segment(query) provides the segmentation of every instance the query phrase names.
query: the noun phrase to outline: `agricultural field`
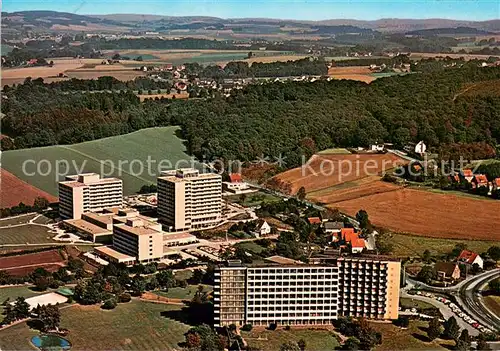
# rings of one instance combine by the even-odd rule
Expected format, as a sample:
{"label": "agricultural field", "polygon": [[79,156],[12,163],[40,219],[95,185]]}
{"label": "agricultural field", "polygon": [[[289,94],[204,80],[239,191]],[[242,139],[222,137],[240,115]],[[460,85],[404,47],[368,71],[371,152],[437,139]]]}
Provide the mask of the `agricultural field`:
{"label": "agricultural field", "polygon": [[467,84],[463,87],[462,91],[455,96],[461,96],[459,95],[468,96],[480,96],[484,97],[491,96],[496,97],[500,96],[500,80],[493,80],[489,81],[485,81]]}
{"label": "agricultural field", "polygon": [[[138,191],[143,184],[155,184],[160,168],[161,170],[194,166],[199,167],[198,163],[192,162],[190,157],[186,153],[186,148],[181,140],[175,134],[179,127],[169,127],[145,129],[128,134],[71,145],[63,145],[2,152],[2,159],[3,167],[21,179],[53,195],[57,195],[57,181],[63,179],[64,174],[73,174],[85,172],[95,172],[108,176],[116,176],[123,180],[125,195],[132,194]],[[26,168],[31,175],[23,173],[23,162],[28,159],[34,160],[42,172],[37,172],[35,164],[29,164]],[[59,164],[59,171],[55,168]]]}
{"label": "agricultural field", "polygon": [[498,241],[488,240],[483,241],[479,240],[457,239],[446,239],[434,238],[398,233],[389,233],[390,242],[393,246],[392,254],[396,256],[403,257],[421,256],[424,251],[427,250],[433,255],[447,254],[453,250],[457,244],[466,245],[467,248],[475,252],[482,253],[488,250],[491,246],[498,245]]}
{"label": "agricultural field", "polygon": [[[58,201],[56,197],[27,183],[4,169],[0,168],[1,189],[0,204],[0,208],[7,208],[15,206],[21,202],[27,205],[33,205],[34,201],[36,197],[45,197],[50,203]],[[0,227],[2,224],[0,221]]]}
{"label": "agricultural field", "polygon": [[336,154],[316,155],[312,156],[304,166],[292,169],[275,176],[279,181],[290,184],[292,193],[296,193],[300,187],[304,187],[307,193],[316,192],[328,192],[331,188],[347,182],[358,181],[366,177],[379,175],[407,162],[397,156],[389,154],[347,154],[349,155]]}
{"label": "agricultural field", "polygon": [[341,80],[341,79],[354,80],[363,81],[361,82],[369,83],[375,80],[377,78],[371,74],[372,72],[368,66],[351,66],[347,67],[331,67],[328,72],[328,75],[333,78]]}
{"label": "agricultural field", "polygon": [[61,80],[61,78],[56,78],[59,73],[64,73],[65,71],[75,69],[82,66],[84,64],[76,60],[71,62],[54,60],[54,64],[52,67],[46,66],[34,67],[12,68],[2,68],[2,78],[1,82],[2,86],[16,84],[24,82],[25,78],[30,77],[33,79],[40,77],[45,79],[51,77],[55,80]]}
{"label": "agricultural field", "polygon": [[289,331],[282,329],[272,331],[268,330],[262,330],[262,328],[256,328],[249,332],[241,332],[242,336],[253,349],[266,350],[280,350],[280,346],[284,343],[289,342],[297,342],[302,338],[306,343],[306,350],[313,351],[334,350],[339,344],[333,332],[326,330],[300,329],[294,329]]}
{"label": "agricultural field", "polygon": [[500,224],[500,201],[481,199],[477,199],[470,197],[441,194],[423,190],[400,188],[401,189],[356,198],[331,205],[348,214],[355,215],[358,210],[363,209],[367,211],[371,220],[375,225],[395,231],[437,238],[480,240],[488,240],[498,236],[498,228]]}
{"label": "agricultural field", "polygon": [[18,244],[23,245],[30,244],[35,244],[56,243],[51,239],[56,235],[53,233],[49,233],[47,227],[31,224],[27,224],[18,226],[14,226],[10,227],[2,222],[4,221],[0,221],[0,239],[1,237],[0,248],[4,245]]}
{"label": "agricultural field", "polygon": [[154,99],[158,98],[159,99],[163,98],[172,99],[188,99],[189,97],[189,93],[185,92],[181,92],[183,93],[172,93],[152,94],[143,94],[137,95],[139,98],[141,102],[148,99]]}
{"label": "agricultural field", "polygon": [[[163,50],[146,49],[142,50],[111,50],[104,53],[111,58],[116,52],[122,56],[126,56],[134,59],[141,55],[143,60],[149,64],[160,64],[171,63],[175,65],[186,63],[213,64],[225,65],[229,61],[246,61],[250,64],[254,62],[268,62],[296,60],[306,57],[305,55],[297,55],[292,52],[282,51],[252,51],[255,56],[248,60],[248,51],[244,50]],[[135,61],[120,61],[125,65],[131,64]]]}
{"label": "agricultural field", "polygon": [[[112,311],[101,310],[99,306],[83,306],[77,305],[61,310],[61,327],[71,330],[66,338],[71,342],[73,350],[109,350],[113,349],[130,350],[170,350],[179,349],[178,344],[184,340],[184,333],[191,327],[178,320],[181,306],[150,303],[135,300],[126,304],[120,304]],[[30,329],[25,322],[0,331],[0,348],[11,350],[23,350],[30,349],[30,338],[38,333]]]}
{"label": "agricultural field", "polygon": [[4,270],[11,275],[16,276],[23,276],[38,268],[42,267],[49,271],[55,271],[64,265],[65,261],[59,252],[60,251],[53,249],[55,250],[46,251],[15,256],[0,257],[0,270]]}

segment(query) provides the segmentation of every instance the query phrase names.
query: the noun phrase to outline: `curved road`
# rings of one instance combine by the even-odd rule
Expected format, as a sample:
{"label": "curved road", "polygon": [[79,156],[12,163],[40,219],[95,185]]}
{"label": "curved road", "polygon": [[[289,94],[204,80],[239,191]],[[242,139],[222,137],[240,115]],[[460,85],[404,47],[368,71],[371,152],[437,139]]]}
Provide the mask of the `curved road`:
{"label": "curved road", "polygon": [[500,277],[500,270],[496,270],[486,274],[477,276],[463,284],[460,288],[458,295],[455,295],[458,301],[466,310],[472,316],[489,328],[493,330],[500,330],[500,317],[495,314],[483,304],[482,298],[480,292],[481,287],[494,279]]}

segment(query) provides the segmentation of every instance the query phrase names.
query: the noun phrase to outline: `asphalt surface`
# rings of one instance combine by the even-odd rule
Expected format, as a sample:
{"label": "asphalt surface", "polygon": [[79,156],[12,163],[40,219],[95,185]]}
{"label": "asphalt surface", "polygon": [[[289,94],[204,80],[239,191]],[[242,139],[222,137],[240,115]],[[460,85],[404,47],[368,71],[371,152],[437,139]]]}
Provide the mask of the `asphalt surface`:
{"label": "asphalt surface", "polygon": [[500,317],[496,315],[484,305],[480,291],[481,287],[494,279],[500,277],[500,270],[496,270],[486,274],[475,277],[461,286],[457,296],[456,295],[458,301],[472,317],[476,319],[489,328],[493,330],[500,330]]}

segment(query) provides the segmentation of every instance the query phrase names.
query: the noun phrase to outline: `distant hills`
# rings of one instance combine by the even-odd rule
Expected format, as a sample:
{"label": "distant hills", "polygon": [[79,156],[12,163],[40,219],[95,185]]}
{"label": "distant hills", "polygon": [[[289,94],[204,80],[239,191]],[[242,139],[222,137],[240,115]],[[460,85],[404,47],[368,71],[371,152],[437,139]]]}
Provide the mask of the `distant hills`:
{"label": "distant hills", "polygon": [[371,31],[390,33],[405,33],[419,35],[431,35],[462,34],[485,35],[500,32],[500,20],[478,21],[471,21],[440,19],[403,19],[391,18],[368,21],[349,19],[334,19],[318,21],[273,19],[267,18],[247,18],[227,19],[204,16],[183,16],[179,17],[171,16],[131,14],[85,15],[52,11],[21,11],[12,13],[2,12],[2,27],[11,30],[23,30],[27,28],[38,30],[111,31],[166,30],[219,30],[239,28],[262,27],[273,27],[279,30],[284,27],[291,27],[322,35],[335,34],[348,32],[353,33],[365,33]]}

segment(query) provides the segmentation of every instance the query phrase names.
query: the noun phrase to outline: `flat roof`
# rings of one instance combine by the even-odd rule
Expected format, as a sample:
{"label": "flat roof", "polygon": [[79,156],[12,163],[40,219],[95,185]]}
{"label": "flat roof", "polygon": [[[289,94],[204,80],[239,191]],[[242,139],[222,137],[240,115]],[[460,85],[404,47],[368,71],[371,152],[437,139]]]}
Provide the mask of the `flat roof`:
{"label": "flat roof", "polygon": [[63,181],[58,184],[60,184],[69,187],[74,188],[81,187],[85,187],[86,185],[86,184],[75,181]]}
{"label": "flat roof", "polygon": [[113,222],[113,220],[114,214],[110,213],[101,214],[93,212],[87,212],[83,214],[83,215],[91,218],[104,224],[112,224]]}
{"label": "flat roof", "polygon": [[74,227],[92,235],[97,235],[110,234],[113,232],[111,231],[106,229],[98,226],[83,219],[72,219],[68,220],[64,220],[63,222]]}
{"label": "flat roof", "polygon": [[187,233],[175,233],[171,234],[164,234],[163,236],[163,240],[170,240],[189,239],[197,239],[197,237],[191,234]]}
{"label": "flat roof", "polygon": [[160,234],[163,233],[152,228],[145,226],[140,226],[134,227],[130,226],[125,223],[121,223],[119,224],[115,224],[114,226],[115,228],[119,228],[128,233],[139,236],[146,235]]}
{"label": "flat roof", "polygon": [[304,264],[304,262],[277,255],[265,258],[266,261],[268,261],[281,264],[289,264],[287,265],[294,264]]}
{"label": "flat roof", "polygon": [[110,257],[114,258],[118,260],[135,260],[135,257],[124,254],[114,249],[113,247],[109,246],[101,246],[93,248],[95,252],[96,251]]}

